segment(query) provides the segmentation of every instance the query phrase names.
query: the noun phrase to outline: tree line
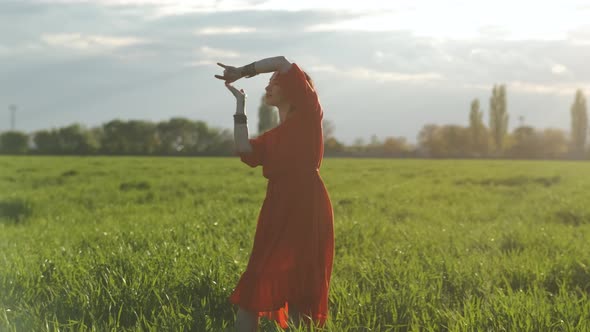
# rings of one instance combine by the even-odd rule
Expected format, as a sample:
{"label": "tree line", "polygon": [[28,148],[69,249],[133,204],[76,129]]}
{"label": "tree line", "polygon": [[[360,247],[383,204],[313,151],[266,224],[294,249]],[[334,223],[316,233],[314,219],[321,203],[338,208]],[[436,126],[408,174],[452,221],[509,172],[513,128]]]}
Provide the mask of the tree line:
{"label": "tree line", "polygon": [[[474,99],[469,106],[469,126],[427,124],[420,130],[416,144],[409,143],[405,138],[390,136],[382,140],[373,135],[367,143],[363,138],[358,138],[350,145],[345,145],[334,136],[334,124],[328,120],[323,122],[325,151],[325,156],[379,157],[472,158],[561,159],[590,159],[590,150],[587,143],[589,131],[586,99],[581,90],[577,91],[570,110],[571,118],[571,129],[569,133],[561,129],[553,128],[538,129],[524,124],[521,117],[521,124],[510,133],[505,85],[494,85],[489,101],[488,126],[484,121],[484,114],[478,99]],[[155,122],[139,120],[113,120],[96,127],[88,128],[80,124],[72,124],[65,127],[41,130],[29,134],[18,131],[7,131],[0,134],[0,154],[82,155],[230,156],[234,154],[233,130],[211,127],[202,121],[176,117],[165,121]],[[279,121],[276,109],[265,104],[262,98],[259,110],[258,135],[278,125]]]}
{"label": "tree line", "polygon": [[325,141],[327,154],[346,156],[448,158],[500,158],[523,159],[590,159],[590,147],[587,143],[589,134],[589,124],[586,99],[582,91],[577,91],[570,109],[571,121],[571,128],[569,133],[564,130],[556,128],[546,128],[540,129],[524,124],[524,119],[520,118],[520,124],[510,133],[509,128],[510,117],[507,108],[507,93],[505,85],[494,85],[489,100],[488,125],[485,124],[484,113],[477,98],[471,102],[468,115],[469,125],[465,126],[453,124],[440,125],[436,124],[425,124],[418,134],[417,144],[409,144],[404,137],[386,137],[383,141],[373,135],[368,143],[360,137],[350,146],[343,145],[330,136]]}
{"label": "tree line", "polygon": [[155,123],[150,121],[134,120],[125,121],[119,120],[113,120],[96,127],[88,128],[79,124],[74,124],[64,127],[37,131],[31,134],[21,132],[11,131],[0,134],[0,152],[7,154],[75,155],[211,155],[227,155],[231,153],[233,148],[233,131],[226,129],[212,128],[202,121],[195,121],[181,117]]}

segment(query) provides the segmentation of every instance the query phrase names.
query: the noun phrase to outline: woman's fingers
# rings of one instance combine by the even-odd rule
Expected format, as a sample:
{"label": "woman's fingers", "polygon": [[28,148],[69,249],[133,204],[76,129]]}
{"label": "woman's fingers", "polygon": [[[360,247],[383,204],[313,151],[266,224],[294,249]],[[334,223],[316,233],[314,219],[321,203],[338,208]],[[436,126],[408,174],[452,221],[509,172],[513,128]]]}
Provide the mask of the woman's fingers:
{"label": "woman's fingers", "polygon": [[223,80],[227,83],[230,83],[236,81],[236,78],[232,78],[228,76],[216,75],[213,76],[218,79]]}
{"label": "woman's fingers", "polygon": [[235,87],[230,84],[226,82],[225,85],[231,92],[235,95],[239,94],[239,92]]}
{"label": "woman's fingers", "polygon": [[220,67],[224,68],[223,75],[215,75],[215,77],[219,79],[228,81],[229,80],[228,73],[228,68],[231,68],[231,66],[224,65],[223,63],[217,62],[217,65],[222,66]]}
{"label": "woman's fingers", "polygon": [[236,98],[242,97],[246,97],[246,95],[243,89],[241,89],[239,90],[229,83],[227,82],[226,81],[225,85]]}
{"label": "woman's fingers", "polygon": [[229,90],[233,92],[236,91],[237,91],[237,89],[227,82],[226,81],[225,85]]}

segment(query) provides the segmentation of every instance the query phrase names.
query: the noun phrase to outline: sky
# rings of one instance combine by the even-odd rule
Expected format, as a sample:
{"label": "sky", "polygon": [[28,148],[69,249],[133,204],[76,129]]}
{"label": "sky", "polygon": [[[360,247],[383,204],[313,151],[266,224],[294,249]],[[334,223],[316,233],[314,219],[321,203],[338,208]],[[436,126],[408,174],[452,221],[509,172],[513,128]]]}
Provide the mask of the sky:
{"label": "sky", "polygon": [[[348,144],[360,138],[368,141],[373,134],[382,139],[389,136],[404,137],[413,143],[424,124],[467,124],[471,100],[478,98],[488,122],[489,97],[494,84],[506,84],[511,129],[522,123],[540,128],[560,128],[569,131],[571,106],[577,89],[590,94],[590,1],[568,0],[495,0],[330,1],[306,0],[193,0],[0,0],[0,110],[0,132],[11,128],[9,105],[16,105],[16,129],[28,132],[80,123],[89,127],[97,126],[114,119],[136,119],[159,121],[180,117],[202,120],[215,127],[232,129],[235,98],[214,75],[222,72],[215,62],[241,66],[263,58],[281,55],[303,68],[314,79],[326,119],[334,123],[335,137]],[[257,127],[257,110],[270,74],[265,74],[233,83],[248,94],[246,107],[252,134]]]}

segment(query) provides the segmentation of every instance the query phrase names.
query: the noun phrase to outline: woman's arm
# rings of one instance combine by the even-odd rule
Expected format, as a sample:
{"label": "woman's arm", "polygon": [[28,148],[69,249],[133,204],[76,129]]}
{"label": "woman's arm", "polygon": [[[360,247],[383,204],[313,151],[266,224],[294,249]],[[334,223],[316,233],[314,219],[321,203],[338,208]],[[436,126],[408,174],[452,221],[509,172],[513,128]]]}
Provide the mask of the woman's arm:
{"label": "woman's arm", "polygon": [[260,73],[266,73],[278,71],[281,73],[285,73],[290,69],[292,64],[283,56],[277,56],[259,60],[245,66],[237,67],[230,66],[220,63],[217,64],[224,68],[223,75],[215,75],[216,78],[227,81],[225,83],[231,83],[243,77],[252,77]]}
{"label": "woman's arm", "polygon": [[[290,62],[283,56],[277,56],[259,60],[252,63],[248,65],[239,68],[244,76],[253,74],[255,75],[259,73],[266,73],[278,71],[284,73],[288,71],[291,66],[291,62]],[[254,73],[251,72],[254,71]]]}
{"label": "woman's arm", "polygon": [[249,139],[249,135],[246,116],[245,111],[245,102],[246,96],[243,90],[238,90],[234,87],[228,83],[226,83],[226,87],[233,93],[236,98],[236,112],[234,115],[234,141],[237,153],[248,153],[252,152],[252,148]]}

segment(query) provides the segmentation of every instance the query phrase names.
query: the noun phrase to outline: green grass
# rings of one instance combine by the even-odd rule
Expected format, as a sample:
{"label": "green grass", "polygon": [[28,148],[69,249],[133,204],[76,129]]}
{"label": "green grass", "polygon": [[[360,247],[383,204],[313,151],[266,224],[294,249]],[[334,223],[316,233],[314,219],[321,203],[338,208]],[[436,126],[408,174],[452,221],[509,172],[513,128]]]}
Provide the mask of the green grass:
{"label": "green grass", "polygon": [[[325,159],[321,172],[334,206],[336,246],[330,297],[330,315],[326,331],[590,331],[590,164],[581,162]],[[5,157],[0,157],[0,331],[222,331],[234,325],[235,310],[226,300],[246,265],[266,184],[260,168],[251,169],[235,158],[67,157]],[[273,323],[263,320],[260,331],[274,331]]]}

